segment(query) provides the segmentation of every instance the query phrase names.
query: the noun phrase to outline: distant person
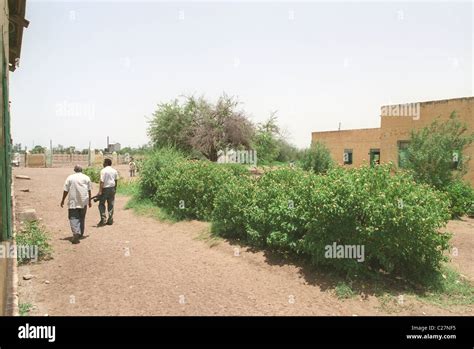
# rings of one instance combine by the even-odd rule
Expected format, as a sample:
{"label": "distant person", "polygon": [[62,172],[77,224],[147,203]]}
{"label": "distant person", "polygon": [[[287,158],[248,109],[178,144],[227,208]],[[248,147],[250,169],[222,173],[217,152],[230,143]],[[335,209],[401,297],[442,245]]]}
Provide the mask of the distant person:
{"label": "distant person", "polygon": [[80,238],[84,235],[85,227],[85,220],[87,209],[87,205],[91,208],[91,194],[92,184],[90,178],[86,175],[82,173],[82,167],[77,164],[74,168],[75,173],[67,177],[64,186],[63,194],[60,206],[63,207],[66,198],[68,195],[68,217],[73,235],[72,243],[75,244],[79,243]]}
{"label": "distant person", "polygon": [[129,169],[130,177],[134,177],[135,176],[136,166],[136,162],[135,164],[134,160],[132,156],[130,163],[129,164]]}
{"label": "distant person", "polygon": [[[112,225],[113,223],[114,202],[118,178],[118,173],[115,169],[111,167],[112,163],[111,159],[105,158],[103,164],[103,168],[100,172],[100,183],[98,197],[99,195],[99,209],[101,221],[97,225],[97,227],[101,227],[107,225]],[[105,205],[106,201],[107,203],[108,219],[106,213],[106,209]]]}

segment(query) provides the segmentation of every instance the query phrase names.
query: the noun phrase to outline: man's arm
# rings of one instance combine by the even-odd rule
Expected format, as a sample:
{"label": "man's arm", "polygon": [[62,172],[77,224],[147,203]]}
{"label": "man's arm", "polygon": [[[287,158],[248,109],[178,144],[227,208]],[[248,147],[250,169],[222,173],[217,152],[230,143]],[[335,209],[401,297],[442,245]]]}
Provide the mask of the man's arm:
{"label": "man's arm", "polygon": [[90,209],[92,206],[92,198],[91,191],[90,189],[88,190],[89,202],[88,200],[89,204],[88,205]]}
{"label": "man's arm", "polygon": [[64,202],[68,194],[68,193],[67,191],[63,191],[63,194],[62,199],[60,205],[62,207],[64,206]]}

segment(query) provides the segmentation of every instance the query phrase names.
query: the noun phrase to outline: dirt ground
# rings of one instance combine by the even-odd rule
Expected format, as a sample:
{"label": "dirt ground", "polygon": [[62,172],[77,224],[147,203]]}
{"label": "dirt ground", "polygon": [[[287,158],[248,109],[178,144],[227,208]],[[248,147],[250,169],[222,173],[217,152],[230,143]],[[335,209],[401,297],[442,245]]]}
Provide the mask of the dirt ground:
{"label": "dirt ground", "polygon": [[[31,315],[288,315],[474,315],[473,306],[450,309],[423,302],[414,297],[407,297],[403,303],[385,307],[379,298],[370,293],[343,300],[337,298],[332,287],[323,276],[310,272],[299,266],[276,259],[260,251],[254,252],[222,240],[214,247],[199,238],[209,228],[207,223],[194,221],[171,224],[134,214],[132,210],[123,209],[128,197],[116,196],[115,225],[99,228],[95,227],[99,219],[97,203],[87,213],[85,239],[75,246],[69,240],[71,234],[67,217],[67,208],[60,208],[63,183],[67,175],[72,173],[72,169],[66,168],[41,169],[15,168],[13,173],[31,176],[31,180],[14,180],[17,211],[26,207],[35,208],[42,223],[49,230],[53,249],[53,259],[19,267],[19,281],[20,303],[30,303],[34,305]],[[458,250],[457,256],[453,256],[453,265],[466,277],[474,280],[474,219],[450,222],[448,229],[454,233],[453,244]],[[31,280],[23,280],[24,274],[34,275]],[[94,185],[93,195],[97,192],[98,185]],[[122,166],[121,174],[127,173]],[[20,191],[27,188],[29,192]]]}

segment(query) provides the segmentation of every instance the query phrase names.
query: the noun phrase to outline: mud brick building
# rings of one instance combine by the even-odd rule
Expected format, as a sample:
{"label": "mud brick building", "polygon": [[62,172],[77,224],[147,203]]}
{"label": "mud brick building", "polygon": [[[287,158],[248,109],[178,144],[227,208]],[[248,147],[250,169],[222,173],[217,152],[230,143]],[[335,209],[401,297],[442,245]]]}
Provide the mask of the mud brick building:
{"label": "mud brick building", "polygon": [[[460,119],[468,125],[469,132],[474,132],[474,116],[473,112],[474,102],[474,97],[459,98],[403,104],[381,106],[381,128],[342,130],[338,131],[312,132],[312,142],[320,141],[326,144],[330,151],[334,160],[342,166],[357,167],[365,163],[371,163],[378,162],[383,163],[392,162],[398,166],[403,160],[403,151],[409,140],[411,130],[422,128],[429,125],[437,118],[441,120],[447,120],[454,111]],[[465,154],[472,159],[466,178],[474,186],[474,145],[470,145]]]}

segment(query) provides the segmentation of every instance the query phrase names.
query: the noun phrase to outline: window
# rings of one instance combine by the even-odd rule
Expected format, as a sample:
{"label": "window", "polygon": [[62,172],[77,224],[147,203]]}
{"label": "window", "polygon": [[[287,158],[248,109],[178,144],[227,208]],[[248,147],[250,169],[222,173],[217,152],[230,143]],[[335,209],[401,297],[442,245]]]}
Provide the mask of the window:
{"label": "window", "polygon": [[344,152],[343,158],[343,162],[345,165],[349,165],[353,163],[353,154],[352,149],[345,149]]}
{"label": "window", "polygon": [[409,145],[409,141],[398,141],[398,164],[399,168],[406,168],[408,159],[408,156],[407,149]]}
{"label": "window", "polygon": [[370,165],[372,166],[379,165],[380,163],[380,149],[370,149],[369,155],[370,157]]}

